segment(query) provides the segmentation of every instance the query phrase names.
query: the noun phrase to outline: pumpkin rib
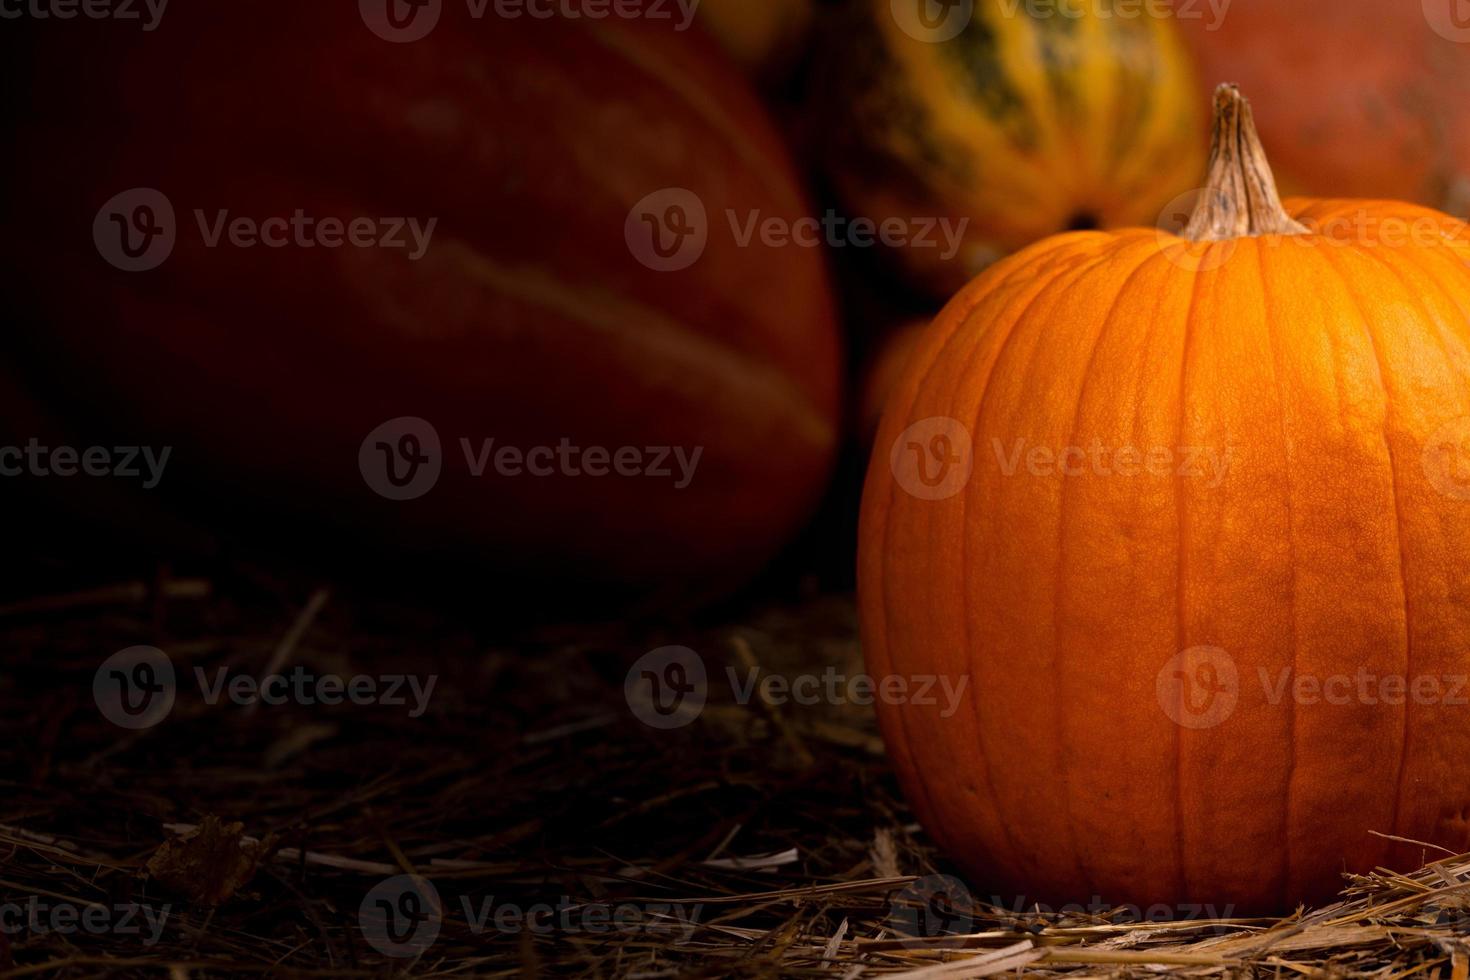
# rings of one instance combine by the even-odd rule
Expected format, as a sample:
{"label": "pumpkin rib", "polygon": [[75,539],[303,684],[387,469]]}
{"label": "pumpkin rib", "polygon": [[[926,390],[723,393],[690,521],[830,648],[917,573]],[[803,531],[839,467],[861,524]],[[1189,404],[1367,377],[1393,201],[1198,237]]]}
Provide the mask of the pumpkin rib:
{"label": "pumpkin rib", "polygon": [[704,87],[636,39],[630,32],[615,26],[616,19],[583,21],[589,34],[600,46],[616,55],[634,68],[658,82],[727,139],[727,145],[756,173],[782,206],[799,213],[803,207],[797,187],[782,177],[768,156],[758,150],[745,128],[733,119],[712,99],[706,97]]}
{"label": "pumpkin rib", "polygon": [[[1070,262],[1064,269],[1050,277],[1039,274],[1024,282],[1021,286],[1041,285],[1024,303],[1007,302],[1006,309],[1019,306],[1009,318],[1002,336],[988,365],[976,402],[976,413],[969,421],[969,431],[973,437],[979,430],[979,419],[996,369],[1018,332],[1036,306],[1048,293],[1060,276],[1075,273],[1079,278],[1103,261],[1102,257],[1091,254],[1094,241],[1076,241],[1077,248],[1069,251],[1063,260]],[[967,607],[961,619],[966,656],[971,656],[973,640],[968,609],[973,608],[971,587],[974,580],[969,563],[969,537],[966,533],[968,494],[961,494],[957,522],[960,530],[959,590]],[[1020,866],[1021,849],[1006,818],[1001,796],[995,785],[991,754],[985,748],[978,702],[971,699],[979,754],[984,761],[984,778],[993,802],[994,813],[1012,853],[1012,859]],[[980,306],[978,302],[960,323],[962,328],[972,328],[972,319]],[[997,293],[1004,284],[996,283],[986,294]],[[975,330],[978,340],[984,340],[985,330]],[[1089,240],[1099,233],[1083,233]]]}
{"label": "pumpkin rib", "polygon": [[[986,750],[978,705],[972,702],[977,750],[983,762],[983,776],[986,790],[990,797],[997,822],[1001,828],[1013,861],[1019,862],[1020,848],[1004,815],[1000,794],[996,788],[990,752]],[[963,648],[969,656],[973,642],[968,613],[973,577],[970,573],[968,551],[968,536],[964,533],[968,495],[962,494],[958,503],[959,511],[957,522],[961,530],[960,539],[959,590],[966,607],[960,618],[962,628]],[[996,346],[995,354],[989,361],[984,380],[980,382],[980,396],[976,405],[983,403],[985,391],[994,375],[995,366],[1032,307],[1048,291],[1044,283],[1021,304],[1020,309],[1009,317],[1004,328],[1005,332]],[[977,430],[976,421],[972,418],[969,430],[973,437]],[[967,327],[975,313],[973,309],[964,322]]]}
{"label": "pumpkin rib", "polygon": [[[1004,341],[997,349],[970,424],[972,433],[980,431],[988,408],[992,407],[993,380],[1021,334],[1021,327],[1029,322],[1041,301],[1050,297],[1059,309],[1065,306],[1068,295],[1089,275],[1115,257],[1123,242],[1099,232],[1089,232],[1090,246],[1102,245],[1100,249],[1082,250],[1067,257],[1070,261],[1066,267],[1054,271],[1049,287],[1038,292],[1018,315]],[[961,550],[964,557],[960,571],[961,583],[967,611],[977,608],[969,559],[970,536],[967,527],[962,525]],[[1017,368],[1017,376],[1025,378],[1035,377],[1037,359],[1046,346],[1038,341],[1025,365]],[[1004,797],[997,791],[998,812],[1003,826],[1009,830],[1011,823],[1005,816]],[[1079,850],[1069,814],[1067,823],[1074,864]],[[979,702],[973,703],[978,733],[984,731],[979,714]],[[964,619],[966,638],[972,637],[969,614]],[[1060,743],[1053,740],[1053,757],[1059,752]],[[1062,707],[1059,703],[1056,708],[1057,720],[1061,717]],[[968,492],[961,507],[968,507]],[[1017,845],[1017,854],[1023,850]]]}
{"label": "pumpkin rib", "polygon": [[[1176,620],[1175,653],[1188,649],[1188,622],[1185,593],[1185,582],[1187,558],[1186,535],[1187,496],[1182,483],[1183,477],[1176,474],[1174,479],[1176,520],[1175,613]],[[1176,893],[1182,895],[1189,894],[1183,788],[1184,778],[1183,765],[1185,728],[1176,725],[1174,735],[1174,772],[1173,803],[1176,826],[1174,838]],[[1177,397],[1179,405],[1176,446],[1186,445],[1185,436],[1188,407],[1186,380],[1188,373],[1192,323],[1200,292],[1208,281],[1213,286],[1214,277],[1196,274],[1190,293],[1189,302],[1185,309]],[[1215,247],[1207,244],[1205,251]]]}
{"label": "pumpkin rib", "polygon": [[[1141,260],[1123,277],[1098,324],[1089,353],[1084,361],[1068,438],[1063,445],[1070,447],[1078,444],[1078,435],[1093,369],[1104,340],[1131,285],[1154,260],[1165,260],[1154,241],[1143,241]],[[1057,532],[1058,536],[1056,571],[1053,576],[1052,614],[1054,635],[1057,639],[1056,657],[1052,674],[1053,695],[1058,706],[1059,721],[1064,709],[1062,674],[1064,670],[1061,615],[1064,578],[1063,571],[1066,566],[1068,523],[1066,519],[1068,488],[1076,482],[1063,476],[1059,492]],[[1078,839],[1071,784],[1064,781],[1063,807],[1074,843],[1073,856],[1080,880],[1086,883],[1090,895],[1095,890],[1095,876],[1085,863],[1081,848],[1075,845]],[[1115,258],[1138,239],[1118,238],[1111,241],[1111,257]],[[1080,280],[1071,283],[1071,288],[1076,288]]]}
{"label": "pumpkin rib", "polygon": [[[1300,648],[1298,600],[1299,591],[1297,570],[1298,554],[1295,538],[1296,513],[1292,505],[1295,484],[1291,472],[1293,463],[1287,418],[1288,403],[1283,374],[1278,332],[1271,314],[1271,281],[1265,261],[1265,251],[1258,238],[1248,241],[1256,255],[1265,306],[1264,315],[1272,357],[1272,371],[1277,389],[1279,428],[1283,460],[1282,470],[1285,495],[1285,508],[1290,594],[1291,677],[1296,677]],[[1283,805],[1281,895],[1279,901],[1282,907],[1289,905],[1293,887],[1291,841],[1293,786],[1297,773],[1299,732],[1295,701],[1287,697],[1287,756],[1285,762],[1285,797]]]}
{"label": "pumpkin rib", "polygon": [[[1448,364],[1462,375],[1470,379],[1470,329],[1458,335],[1453,329],[1454,323],[1446,324],[1436,317],[1434,323],[1436,338]],[[1425,277],[1434,283],[1435,289],[1449,305],[1460,309],[1464,315],[1464,324],[1470,328],[1470,304],[1456,297],[1454,291],[1446,287],[1443,278],[1423,263],[1419,263],[1419,267],[1424,270]],[[1465,264],[1470,264],[1470,253],[1464,259],[1448,255],[1443,257],[1462,273]]]}
{"label": "pumpkin rib", "polygon": [[[1004,278],[988,275],[976,280],[975,300],[954,321],[955,325],[943,343],[936,341],[931,360],[921,370],[916,363],[910,365],[907,374],[914,382],[907,406],[900,414],[888,413],[893,418],[912,422],[920,393],[938,388],[934,373],[954,353],[953,344],[956,338],[968,335],[972,338],[971,350],[992,338],[994,329],[973,329],[973,317],[987,299],[1005,290],[1039,287],[1008,319],[1009,325],[991,360],[992,369],[1002,356],[1017,328],[1025,322],[1031,309],[1048,291],[1048,284],[1057,276],[1054,271],[1038,272],[1018,255],[1009,261]],[[1053,240],[1028,252],[1055,252],[1058,261],[1067,262],[1066,273],[1088,262],[1097,232]],[[887,640],[887,609],[894,577],[888,571],[886,557],[891,551],[893,527],[887,516],[895,491],[893,479],[885,479],[889,491],[878,512],[884,516],[879,564],[882,586],[885,626],[881,634]],[[1019,850],[1004,819],[1002,801],[993,784],[987,760],[986,778],[990,781],[996,817],[1017,856]],[[924,782],[923,769],[907,756],[907,769],[926,800],[932,797],[930,787]],[[880,437],[880,445],[886,445],[895,437],[891,424]],[[936,814],[935,821],[939,835],[949,837],[942,820]],[[905,713],[899,713],[906,740],[910,735]],[[1004,310],[1016,305],[1013,299],[1002,305]],[[885,656],[890,670],[893,666],[893,658]],[[876,453],[874,466],[881,465]],[[976,431],[973,420],[970,432]],[[966,364],[969,359],[957,359]]]}
{"label": "pumpkin rib", "polygon": [[[1424,322],[1435,324],[1435,334],[1447,363],[1454,363],[1442,338],[1441,317],[1425,304],[1419,290],[1419,285],[1410,281],[1401,270],[1373,248],[1362,249],[1378,264],[1393,274],[1403,287],[1405,294],[1420,311]],[[1412,714],[1413,698],[1408,698],[1405,705],[1403,741],[1401,745],[1399,777],[1395,786],[1395,834],[1400,834],[1399,817],[1401,812],[1404,786],[1408,772],[1409,746],[1414,728]],[[1401,555],[1401,576],[1404,576],[1406,629],[1412,631],[1408,600],[1407,569]],[[1417,677],[1411,660],[1406,673],[1411,677]],[[1425,273],[1425,277],[1437,282],[1437,278]]]}
{"label": "pumpkin rib", "polygon": [[[1394,512],[1395,543],[1399,561],[1398,572],[1403,611],[1406,658],[1405,672],[1407,677],[1414,677],[1414,651],[1412,617],[1407,572],[1407,558],[1404,548],[1404,523],[1398,475],[1399,465],[1388,429],[1395,402],[1389,381],[1389,368],[1383,357],[1372,321],[1353,281],[1337,257],[1332,256],[1330,244],[1325,250],[1325,262],[1342,278],[1345,291],[1359,311],[1374,359],[1385,402],[1383,438],[1389,461],[1389,483]],[[1408,747],[1414,698],[1406,698],[1404,707],[1390,832],[1396,836],[1402,836],[1401,811],[1404,778],[1407,772]],[[1409,295],[1413,295],[1413,288],[1394,270],[1370,248],[1357,250],[1395,274]]]}
{"label": "pumpkin rib", "polygon": [[[1465,314],[1466,304],[1455,298],[1438,273],[1444,270],[1431,271],[1428,266],[1429,255],[1417,256],[1416,252],[1440,253],[1441,249],[1420,249],[1394,253],[1413,266],[1446,303],[1451,316],[1445,317],[1425,303],[1424,283],[1410,283],[1400,268],[1394,269],[1419,306],[1430,317],[1448,374],[1459,382],[1455,390],[1464,392],[1470,379],[1470,357],[1467,353],[1467,336],[1455,329],[1470,322],[1470,317],[1453,317],[1453,311],[1458,310]],[[1462,778],[1459,783],[1460,800],[1455,803],[1459,816],[1448,816],[1442,811],[1433,826],[1426,829],[1423,821],[1429,819],[1422,813],[1410,813],[1406,818],[1417,839],[1432,839],[1434,835],[1445,833],[1456,834],[1461,841],[1470,835],[1467,831],[1467,812],[1463,805],[1464,795],[1467,791],[1466,780]],[[1422,754],[1452,760],[1451,765],[1461,766],[1465,755],[1465,737],[1461,737],[1458,753],[1434,737],[1439,734],[1434,723],[1434,705],[1426,705],[1420,715],[1429,715],[1428,719],[1421,719],[1417,725],[1407,729],[1410,734],[1416,730],[1430,733],[1429,746]],[[1465,536],[1461,534],[1457,542],[1430,551],[1428,557],[1417,567],[1433,569],[1443,558],[1445,550],[1453,553],[1457,545],[1463,554]],[[1453,533],[1452,525],[1445,518],[1457,512],[1452,511],[1441,515],[1432,539],[1436,542],[1445,542]],[[1443,257],[1464,276],[1464,258],[1446,253]],[[1457,402],[1454,411],[1463,417],[1470,412],[1470,400],[1462,396]],[[1457,650],[1451,655],[1458,671],[1463,671],[1464,651]],[[1410,783],[1407,772],[1412,770],[1406,760],[1406,772],[1400,786]],[[1447,244],[1451,250],[1463,249],[1463,244]],[[1429,592],[1431,616],[1434,608],[1432,588]],[[1451,595],[1447,593],[1444,604],[1454,605]],[[1406,751],[1403,757],[1408,760],[1415,758]],[[1458,620],[1463,623],[1466,618],[1462,612]],[[1433,656],[1436,650],[1432,644],[1429,650]],[[1434,574],[1431,570],[1428,574],[1432,582]],[[1406,717],[1406,726],[1412,720]],[[1405,746],[1410,741],[1406,735]],[[1462,706],[1456,711],[1464,711]],[[1458,850],[1466,849],[1461,845]]]}
{"label": "pumpkin rib", "polygon": [[[775,414],[786,416],[787,423],[802,441],[816,447],[828,446],[836,437],[834,426],[803,388],[781,368],[760,362],[745,352],[696,330],[682,328],[680,322],[632,299],[623,299],[596,286],[576,285],[559,280],[550,271],[503,267],[469,244],[450,240],[441,246],[447,253],[461,256],[460,270],[490,291],[560,315],[566,322],[583,326],[590,332],[625,344],[641,358],[653,353],[652,362],[667,360],[681,362],[686,370],[703,362],[700,385],[754,394],[765,392],[766,398],[753,400],[769,404]],[[621,319],[640,324],[639,330],[620,330],[617,325]]]}
{"label": "pumpkin rib", "polygon": [[[976,415],[970,419],[969,430],[973,437],[979,430],[979,417],[997,365],[1030,312],[1047,292],[1047,286],[1044,282],[1021,306],[1011,318],[987,368],[976,403]],[[964,598],[966,609],[961,618],[963,642],[967,655],[972,655],[973,639],[969,614],[973,581],[969,560],[969,535],[965,532],[967,521],[968,494],[962,494],[959,503],[958,523],[960,528],[959,592]],[[978,702],[972,700],[972,705],[978,751],[984,763],[984,780],[992,800],[998,823],[1002,829],[1016,866],[1020,865],[1021,849],[1012,832],[1010,823],[1005,817],[1000,795],[995,785],[991,754],[985,747]],[[968,326],[975,312],[973,308],[962,324]],[[1064,271],[1071,272],[1075,265]]]}
{"label": "pumpkin rib", "polygon": [[[928,388],[934,371],[945,359],[956,339],[965,335],[970,318],[988,296],[1012,283],[1030,284],[1043,275],[1029,267],[1018,253],[1007,266],[996,266],[996,278],[977,279],[950,304],[964,312],[956,314],[946,337],[931,341],[929,362],[919,371],[916,359],[905,372],[906,377],[917,379],[908,391],[898,394],[886,415],[878,445],[888,444],[895,436],[887,419],[910,419],[922,392]],[[890,674],[895,666],[887,647],[891,576],[887,573],[887,556],[890,552],[892,522],[889,518],[893,497],[898,492],[896,479],[881,480],[886,489],[873,519],[881,521],[879,530],[873,532],[882,544],[875,561],[878,567],[880,600],[873,613],[883,621],[871,635],[884,638],[884,648],[878,656],[884,661],[879,670],[880,676]],[[904,767],[919,790],[926,810],[943,834],[943,823],[922,773],[923,768],[914,762],[909,752],[910,736],[907,714],[899,713],[899,725],[904,738],[897,740]],[[887,464],[880,451],[873,456],[873,469]],[[894,410],[901,401],[905,407],[900,414]],[[983,340],[982,336],[975,339],[976,344]]]}
{"label": "pumpkin rib", "polygon": [[[1436,250],[1413,250],[1406,256],[1423,270],[1427,278],[1434,282],[1436,288],[1449,304],[1459,308],[1465,315],[1465,324],[1470,327],[1470,304],[1458,297],[1453,290],[1446,288],[1443,278],[1438,271],[1431,271],[1428,264],[1421,260],[1433,255],[1442,255],[1451,268],[1462,274],[1470,261],[1470,250],[1463,256],[1446,254]],[[1456,357],[1444,339],[1445,325],[1435,317],[1435,333],[1448,360],[1470,375],[1470,329],[1462,335],[1452,335],[1459,344],[1462,356]],[[1464,248],[1464,245],[1452,245],[1447,242],[1445,246],[1451,249]]]}

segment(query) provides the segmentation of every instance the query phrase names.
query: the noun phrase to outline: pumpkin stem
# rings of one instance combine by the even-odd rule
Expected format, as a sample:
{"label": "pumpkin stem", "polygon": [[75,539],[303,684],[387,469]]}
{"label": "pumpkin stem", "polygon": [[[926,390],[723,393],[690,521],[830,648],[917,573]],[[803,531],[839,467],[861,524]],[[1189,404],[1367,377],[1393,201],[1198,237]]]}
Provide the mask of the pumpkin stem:
{"label": "pumpkin stem", "polygon": [[1273,174],[1257,134],[1250,105],[1234,84],[1223,84],[1216,88],[1214,125],[1207,179],[1190,220],[1180,235],[1196,242],[1278,234],[1287,235],[1309,233],[1309,229],[1290,217],[1280,201]]}

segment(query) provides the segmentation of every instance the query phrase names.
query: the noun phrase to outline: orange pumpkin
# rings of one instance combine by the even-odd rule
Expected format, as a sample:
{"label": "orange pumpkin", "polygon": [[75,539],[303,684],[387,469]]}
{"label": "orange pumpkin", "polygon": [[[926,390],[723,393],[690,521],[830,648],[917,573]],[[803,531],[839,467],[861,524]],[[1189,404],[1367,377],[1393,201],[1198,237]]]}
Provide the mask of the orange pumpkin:
{"label": "orange pumpkin", "polygon": [[1470,251],[1465,224],[1428,209],[1390,202],[1279,201],[1244,101],[1222,86],[1208,186],[1182,237],[1154,229],[1072,233],[1043,241],[989,270],[955,298],[924,337],[886,414],[868,474],[860,529],[860,603],[864,648],[874,675],[938,675],[965,692],[958,704],[879,699],[882,730],[909,799],[934,837],[980,881],[1032,899],[1232,904],[1238,910],[1277,908],[1335,893],[1342,869],[1418,865],[1424,849],[1394,844],[1374,832],[1470,850],[1470,716],[1465,679],[1470,670]]}
{"label": "orange pumpkin", "polygon": [[1294,0],[1233,0],[1218,17],[1198,2],[1179,18],[1204,80],[1230,79],[1249,91],[1273,93],[1258,115],[1259,132],[1284,191],[1315,196],[1387,197],[1431,205],[1463,218],[1470,210],[1470,45],[1470,25],[1453,20],[1457,0],[1438,0],[1425,4],[1400,0],[1336,0],[1328,4]]}
{"label": "orange pumpkin", "polygon": [[890,227],[883,244],[914,282],[945,299],[987,265],[1014,250],[1066,229],[1153,224],[1170,200],[1194,186],[1203,162],[1204,120],[1198,110],[1188,56],[1170,18],[1113,15],[1095,4],[1036,4],[991,0],[939,5],[920,0],[851,0],[827,24],[813,100],[825,164],[853,219]]}
{"label": "orange pumpkin", "polygon": [[[111,24],[33,22],[36,73],[47,75],[48,111],[30,113],[17,137],[29,147],[4,195],[26,236],[8,236],[3,248],[21,315],[6,333],[4,354],[37,387],[61,393],[71,421],[174,447],[171,475],[160,489],[184,506],[233,500],[340,528],[369,547],[469,556],[505,572],[644,584],[725,581],[757,569],[805,519],[826,484],[838,430],[839,344],[823,253],[759,235],[744,243],[726,219],[790,222],[812,213],[776,131],[749,87],[703,37],[654,18],[477,19],[448,3],[425,37],[392,44],[350,6],[307,4],[276,18],[216,5],[170,11],[167,26],[138,45],[115,44]],[[113,194],[153,187],[173,202],[175,245],[161,266],[144,272],[114,269],[92,239]],[[439,481],[414,500],[381,497],[363,467],[385,467],[405,432],[375,430],[397,417],[421,417],[438,431]],[[227,221],[277,222],[300,210],[311,222],[375,220],[370,237],[399,247],[304,246],[282,225],[286,247],[233,245]],[[435,228],[421,243],[403,219]],[[401,478],[414,470],[406,453],[393,460]],[[62,59],[73,67],[60,76],[40,68]]]}

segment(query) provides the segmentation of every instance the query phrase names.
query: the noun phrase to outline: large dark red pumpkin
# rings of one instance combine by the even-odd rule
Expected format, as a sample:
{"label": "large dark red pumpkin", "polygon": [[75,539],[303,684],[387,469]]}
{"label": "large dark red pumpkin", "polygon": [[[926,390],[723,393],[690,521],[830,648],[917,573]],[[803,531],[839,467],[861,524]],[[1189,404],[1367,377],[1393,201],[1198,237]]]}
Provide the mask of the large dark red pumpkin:
{"label": "large dark red pumpkin", "polygon": [[[2,249],[23,315],[7,331],[3,354],[33,385],[55,392],[73,423],[175,447],[170,486],[288,505],[373,540],[474,553],[502,567],[637,582],[748,572],[769,556],[812,507],[830,467],[838,402],[838,343],[822,254],[796,245],[741,244],[727,217],[790,220],[810,212],[776,133],[740,76],[699,33],[647,18],[477,20],[450,3],[423,39],[393,43],[351,3],[258,8],[235,5],[177,5],[152,33],[89,20],[22,24],[31,54],[10,68],[47,95],[18,126],[19,170],[3,192],[16,219]],[[421,258],[407,227],[404,248],[208,245],[219,218],[289,219],[299,210],[312,219],[405,218],[437,222]],[[429,421],[442,443],[442,474],[432,491],[395,502],[375,493],[358,467],[366,438],[383,423],[407,415]],[[176,215],[173,253],[152,271],[122,271],[103,259],[92,232],[108,229],[107,201],[135,187],[161,191]],[[545,476],[471,475],[462,439],[478,457],[491,437],[500,448],[607,450]],[[679,206],[682,223],[703,221],[707,244],[664,267],[649,230]],[[670,477],[617,475],[617,451],[636,448],[641,470],[668,468]],[[685,487],[677,457],[663,446],[701,455]],[[147,218],[125,197],[121,221]]]}

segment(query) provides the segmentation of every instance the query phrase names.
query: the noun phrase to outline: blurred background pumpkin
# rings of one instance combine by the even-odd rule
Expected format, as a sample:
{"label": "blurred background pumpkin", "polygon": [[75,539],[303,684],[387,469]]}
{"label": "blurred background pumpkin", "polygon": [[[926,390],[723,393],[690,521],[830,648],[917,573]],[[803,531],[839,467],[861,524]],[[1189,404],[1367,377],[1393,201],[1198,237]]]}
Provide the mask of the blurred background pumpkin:
{"label": "blurred background pumpkin", "polygon": [[786,78],[803,52],[815,22],[816,10],[813,0],[700,0],[697,11],[700,21],[739,66],[750,76],[765,83],[778,82]]}
{"label": "blurred background pumpkin", "polygon": [[1203,115],[1190,64],[1172,18],[1110,16],[1099,6],[988,0],[945,5],[937,21],[924,18],[925,5],[855,0],[837,8],[826,28],[814,75],[813,124],[822,130],[822,160],[848,210],[875,220],[933,218],[965,223],[960,248],[908,247],[892,249],[910,277],[938,299],[946,298],[996,259],[1045,236],[1071,229],[1155,224],[1169,200],[1199,183],[1204,159]]}
{"label": "blurred background pumpkin", "polygon": [[1429,205],[1463,217],[1470,213],[1470,21],[1453,21],[1457,0],[1334,0],[1330,5],[1307,0],[1233,0],[1221,16],[1179,17],[1203,84],[1200,100],[1216,82],[1231,81],[1263,96],[1257,117],[1261,137],[1286,194],[1397,199]]}
{"label": "blurred background pumpkin", "polygon": [[856,431],[859,439],[868,442],[874,437],[889,399],[898,385],[910,356],[919,343],[921,336],[932,321],[923,317],[910,319],[891,328],[881,339],[863,369],[861,388],[856,404]]}
{"label": "blurred background pumpkin", "polygon": [[[22,62],[11,62],[16,83],[47,88],[46,103],[18,108],[15,138],[29,148],[3,193],[25,237],[6,236],[15,313],[2,356],[59,421],[92,441],[139,441],[174,448],[165,485],[171,505],[228,527],[272,527],[280,520],[377,555],[469,556],[504,575],[705,589],[740,581],[765,564],[809,516],[826,485],[839,435],[840,339],[822,250],[740,241],[732,217],[790,222],[813,211],[781,139],[747,82],[701,34],[648,18],[476,20],[449,4],[434,29],[415,43],[389,43],[327,4],[275,8],[276,18],[238,7],[178,6],[144,44],[108,44],[110,24],[32,21],[16,27],[33,43]],[[209,246],[207,226],[237,219],[408,217],[436,224],[422,256],[401,248]],[[93,226],[112,198],[135,187],[160,191],[175,212],[173,253],[152,271],[121,271],[94,245]],[[630,448],[651,468],[674,448],[698,468],[682,483],[671,451],[657,463],[671,476],[471,475],[484,447]],[[421,418],[435,429],[443,472],[422,497],[394,501],[378,494],[359,468],[383,424],[402,417]]]}

